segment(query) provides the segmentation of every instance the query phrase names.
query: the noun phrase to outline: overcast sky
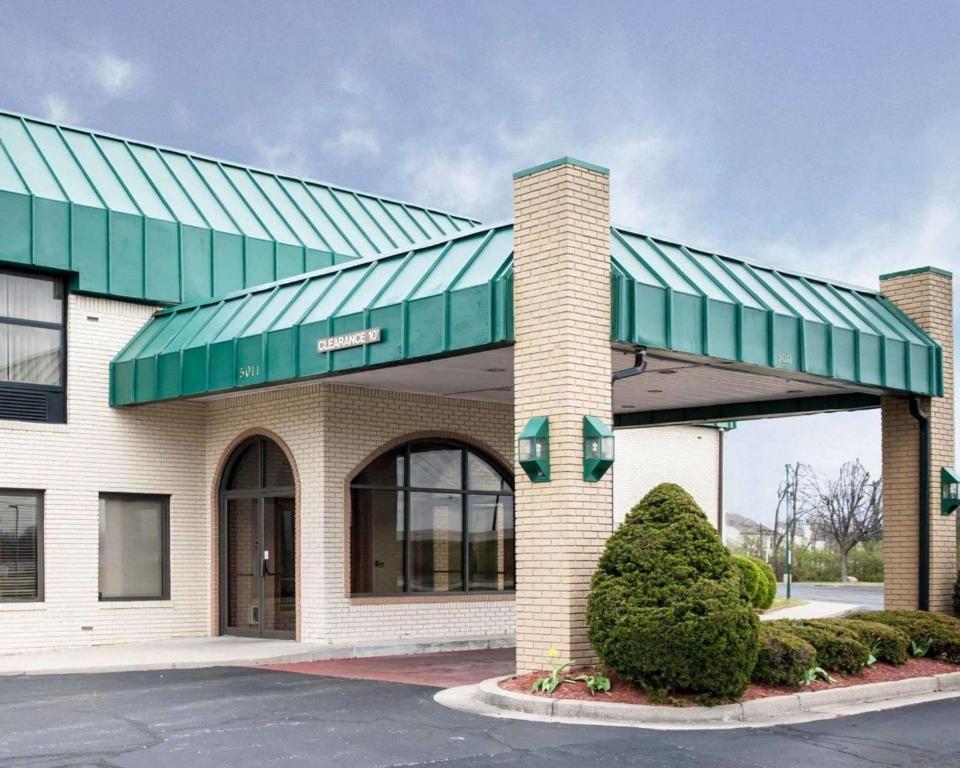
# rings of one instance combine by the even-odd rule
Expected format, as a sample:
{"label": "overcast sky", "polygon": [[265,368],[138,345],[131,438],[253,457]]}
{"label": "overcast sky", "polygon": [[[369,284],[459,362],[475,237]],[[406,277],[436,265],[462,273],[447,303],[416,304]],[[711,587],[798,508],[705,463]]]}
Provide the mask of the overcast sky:
{"label": "overcast sky", "polygon": [[[873,287],[882,271],[927,264],[960,268],[960,4],[954,2],[583,2],[283,2],[0,2],[0,105],[10,109],[443,207],[490,222],[510,217],[510,172],[566,153],[610,167],[614,222],[717,251]],[[800,459],[831,473],[845,460],[860,457],[872,471],[879,472],[879,416],[876,412],[747,423],[728,436],[727,509],[768,520],[784,463]]]}

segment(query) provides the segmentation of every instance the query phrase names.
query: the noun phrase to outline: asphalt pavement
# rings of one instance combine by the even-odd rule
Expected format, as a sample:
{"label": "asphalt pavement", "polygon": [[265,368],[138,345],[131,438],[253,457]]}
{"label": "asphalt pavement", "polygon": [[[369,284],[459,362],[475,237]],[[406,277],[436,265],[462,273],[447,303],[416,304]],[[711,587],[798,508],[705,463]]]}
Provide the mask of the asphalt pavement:
{"label": "asphalt pavement", "polygon": [[[883,610],[883,585],[806,583],[799,582],[793,584],[791,591],[793,597],[812,601],[833,602],[855,604],[865,610]],[[778,587],[778,596],[786,597],[786,586],[781,583]]]}
{"label": "asphalt pavement", "polygon": [[212,668],[200,670],[10,677],[0,679],[0,765],[45,768],[57,766],[195,767],[335,766],[345,768],[440,765],[444,768],[539,766],[578,768],[625,766],[644,768],[754,768],[758,766],[816,766],[820,768],[874,768],[881,766],[960,766],[960,698],[887,711],[787,727],[709,731],[651,731],[613,727],[559,725],[482,717],[449,710],[433,702],[434,688],[407,684],[325,677],[249,668]]}

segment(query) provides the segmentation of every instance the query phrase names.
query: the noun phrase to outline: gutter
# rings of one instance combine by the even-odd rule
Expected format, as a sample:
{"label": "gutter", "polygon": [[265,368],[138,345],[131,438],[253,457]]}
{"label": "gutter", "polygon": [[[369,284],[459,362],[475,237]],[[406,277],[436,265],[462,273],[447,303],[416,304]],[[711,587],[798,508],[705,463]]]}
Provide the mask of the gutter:
{"label": "gutter", "polygon": [[930,464],[929,415],[922,409],[919,396],[911,396],[909,401],[910,413],[918,423],[919,443],[919,462],[918,473],[919,477],[918,500],[919,511],[918,528],[919,549],[918,558],[918,610],[929,611],[930,584],[929,573],[930,523]]}

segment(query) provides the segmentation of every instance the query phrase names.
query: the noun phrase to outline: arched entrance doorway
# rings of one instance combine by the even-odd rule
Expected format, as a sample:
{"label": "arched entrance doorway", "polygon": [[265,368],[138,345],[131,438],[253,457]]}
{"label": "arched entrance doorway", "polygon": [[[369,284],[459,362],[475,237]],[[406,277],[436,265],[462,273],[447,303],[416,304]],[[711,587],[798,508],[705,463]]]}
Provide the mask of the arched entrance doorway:
{"label": "arched entrance doorway", "polygon": [[284,453],[276,443],[262,435],[245,440],[237,447],[226,464],[220,490],[220,634],[278,638],[294,638],[296,626],[295,486],[292,468]]}

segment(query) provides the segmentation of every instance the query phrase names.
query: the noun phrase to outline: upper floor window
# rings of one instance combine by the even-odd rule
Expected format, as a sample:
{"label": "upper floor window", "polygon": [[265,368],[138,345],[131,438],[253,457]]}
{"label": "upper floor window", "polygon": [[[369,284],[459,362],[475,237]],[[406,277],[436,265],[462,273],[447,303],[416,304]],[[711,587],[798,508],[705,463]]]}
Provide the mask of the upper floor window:
{"label": "upper floor window", "polygon": [[64,379],[65,375],[65,307],[63,282],[53,277],[0,270],[0,418],[28,421],[61,422],[65,420]]}
{"label": "upper floor window", "polygon": [[411,442],[379,456],[357,475],[351,486],[351,592],[355,595],[383,595],[412,593],[513,590],[515,577],[513,487],[510,473],[484,455],[458,443],[441,440]]}

